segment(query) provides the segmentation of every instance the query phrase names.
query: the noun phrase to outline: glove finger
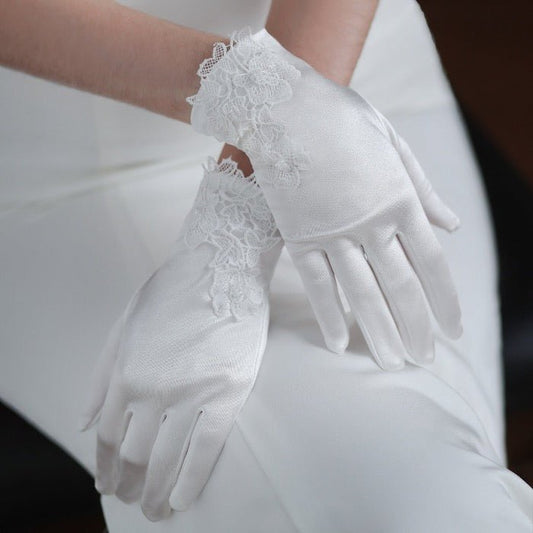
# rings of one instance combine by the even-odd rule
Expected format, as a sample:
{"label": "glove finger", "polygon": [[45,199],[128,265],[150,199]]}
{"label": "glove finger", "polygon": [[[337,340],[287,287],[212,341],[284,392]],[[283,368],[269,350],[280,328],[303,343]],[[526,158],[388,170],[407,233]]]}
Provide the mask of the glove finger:
{"label": "glove finger", "polygon": [[147,467],[154,442],[160,426],[160,417],[153,412],[141,412],[135,411],[130,422],[119,452],[119,481],[116,490],[117,497],[127,503],[140,499],[144,485]]}
{"label": "glove finger", "polygon": [[364,246],[370,264],[377,278],[398,328],[403,342],[414,361],[422,364],[431,362],[434,358],[434,340],[428,308],[426,304],[422,287],[397,237],[393,236],[389,242],[371,246]]}
{"label": "glove finger", "polygon": [[349,332],[347,327],[341,302],[338,293],[336,281],[325,253],[319,250],[313,250],[303,253],[291,252],[291,257],[301,277],[308,298],[321,330],[327,347],[332,351],[339,354],[344,352],[349,342]]}
{"label": "glove finger", "polygon": [[96,461],[95,488],[102,494],[114,494],[118,481],[118,453],[131,418],[131,412],[126,412],[125,408],[125,404],[116,398],[110,398],[108,397],[103,407],[98,427],[97,438]]}
{"label": "glove finger", "polygon": [[453,339],[458,338],[462,334],[461,313],[457,292],[442,248],[430,226],[424,218],[420,216],[409,224],[404,231],[398,232],[398,237],[421,283],[428,301],[435,317],[446,335]]}
{"label": "glove finger", "polygon": [[209,479],[224,446],[227,437],[233,425],[234,417],[220,416],[210,416],[203,410],[194,429],[175,487],[170,496],[170,504],[173,509],[180,511],[186,510],[200,494]]}
{"label": "glove finger", "polygon": [[178,477],[179,471],[188,447],[191,435],[199,415],[188,410],[186,413],[175,410],[168,413],[161,425],[153,446],[146,474],[146,478],[141,500],[141,506],[144,514],[150,521],[157,521],[168,517],[172,510],[169,501],[170,495]]}
{"label": "glove finger", "polygon": [[406,351],[395,323],[374,274],[364,256],[362,248],[347,239],[339,239],[335,249],[328,253],[333,270],[339,281],[370,350],[380,367],[386,370],[400,370],[405,364]]}
{"label": "glove finger", "polygon": [[395,147],[410,178],[429,222],[450,232],[454,231],[460,226],[460,221],[456,214],[441,200],[426,177],[424,171],[405,140],[399,135],[390,123],[387,118],[378,111],[374,109],[387,131],[390,140]]}
{"label": "glove finger", "polygon": [[78,427],[80,431],[84,431],[90,428],[97,420],[105,400],[112,374],[118,351],[123,322],[123,316],[120,316],[115,322],[110,331],[103,349],[98,358],[92,373],[88,395],[81,414],[78,420]]}
{"label": "glove finger", "polygon": [[401,158],[414,186],[429,222],[450,232],[454,231],[460,227],[460,221],[458,217],[442,200],[435,191],[426,176],[421,166],[404,139],[398,136],[398,144],[397,148]]}

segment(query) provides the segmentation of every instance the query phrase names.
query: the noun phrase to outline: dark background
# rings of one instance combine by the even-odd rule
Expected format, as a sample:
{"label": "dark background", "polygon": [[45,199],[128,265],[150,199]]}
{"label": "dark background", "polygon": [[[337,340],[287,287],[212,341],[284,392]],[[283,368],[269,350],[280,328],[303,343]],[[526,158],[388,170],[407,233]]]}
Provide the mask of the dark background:
{"label": "dark background", "polygon": [[[533,64],[533,3],[529,0],[419,0],[432,31],[445,68],[463,112],[484,177],[496,231],[500,269],[500,287],[503,324],[507,427],[507,442],[510,468],[533,486],[533,167],[532,128]],[[77,463],[7,408],[0,405],[2,474],[0,478],[1,515],[0,532],[103,532],[105,527],[93,481]]]}
{"label": "dark background", "polygon": [[484,178],[491,208],[497,241],[500,270],[500,288],[503,334],[509,467],[533,486],[533,146],[532,124],[533,120],[533,2],[529,0],[419,0],[435,39],[442,61],[462,110]]}

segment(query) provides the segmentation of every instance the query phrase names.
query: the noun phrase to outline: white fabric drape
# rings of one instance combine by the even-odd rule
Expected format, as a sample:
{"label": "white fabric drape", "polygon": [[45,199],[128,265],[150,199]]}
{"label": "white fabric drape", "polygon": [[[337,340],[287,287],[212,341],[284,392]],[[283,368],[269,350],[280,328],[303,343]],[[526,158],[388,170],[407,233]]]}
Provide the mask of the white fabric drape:
{"label": "white fabric drape", "polygon": [[[457,342],[438,337],[435,362],[427,368],[409,366],[394,375],[378,369],[357,331],[345,355],[337,357],[326,350],[297,274],[284,251],[273,281],[271,326],[265,355],[255,388],[237,420],[203,495],[190,510],[154,525],[146,520],[137,504],[125,505],[113,496],[102,498],[110,532],[280,532],[426,531],[531,532],[533,490],[505,467],[500,335],[494,243],[482,184],[452,96],[421,11],[413,1],[382,0],[351,86],[384,113],[410,145],[437,191],[460,217],[463,227],[452,236],[437,230],[458,287],[465,333]],[[90,371],[111,326],[137,288],[164,258],[193,200],[202,175],[201,163],[207,155],[216,155],[220,144],[193,132],[190,127],[140,109],[72,90],[6,69],[0,69],[0,248],[2,271],[0,278],[0,397],[93,472],[95,431],[80,435],[75,427]],[[259,30],[269,7],[267,1],[139,0],[127,4],[180,23],[225,35],[247,23]]]}

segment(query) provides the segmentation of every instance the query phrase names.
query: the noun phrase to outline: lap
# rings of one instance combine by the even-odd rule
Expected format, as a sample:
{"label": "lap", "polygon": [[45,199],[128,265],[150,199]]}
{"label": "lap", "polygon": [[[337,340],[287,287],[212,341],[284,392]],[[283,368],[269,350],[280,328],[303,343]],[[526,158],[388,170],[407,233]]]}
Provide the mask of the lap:
{"label": "lap", "polygon": [[[306,307],[304,295],[273,295],[274,315],[267,351],[254,391],[238,418],[210,480],[198,501],[185,513],[174,513],[168,521],[151,525],[145,521],[137,504],[125,505],[112,497],[104,497],[103,504],[111,531],[266,531],[296,532],[406,531],[413,532],[465,530],[473,532],[527,531],[530,524],[526,514],[532,493],[525,483],[494,459],[480,420],[453,388],[430,372],[411,365],[399,373],[386,373],[377,368],[363,345],[355,340],[346,356],[334,356],[323,349],[310,312],[297,311]],[[300,337],[293,335],[296,327]]]}

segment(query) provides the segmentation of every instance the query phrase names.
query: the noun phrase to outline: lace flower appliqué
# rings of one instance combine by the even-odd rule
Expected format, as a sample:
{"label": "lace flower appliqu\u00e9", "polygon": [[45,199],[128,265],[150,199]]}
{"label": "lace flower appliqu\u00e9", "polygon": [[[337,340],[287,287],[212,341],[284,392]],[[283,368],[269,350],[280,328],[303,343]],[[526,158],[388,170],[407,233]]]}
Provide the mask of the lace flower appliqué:
{"label": "lace flower appliqu\u00e9", "polygon": [[293,85],[301,76],[300,71],[277,54],[252,38],[249,27],[232,34],[228,45],[220,42],[214,45],[212,57],[206,59],[201,63],[197,72],[201,79],[201,87],[197,94],[186,99],[192,105],[201,107],[206,120],[203,132],[239,147],[251,156],[260,158],[265,164],[265,170],[261,172],[261,185],[267,184],[277,188],[293,188],[299,185],[301,171],[308,169],[308,156],[303,148],[294,144],[287,134],[284,124],[274,121],[272,113],[272,107],[291,98],[293,94]]}
{"label": "lace flower appliqu\u00e9", "polygon": [[184,236],[186,245],[193,249],[206,241],[217,249],[210,266],[213,270],[213,281],[209,291],[215,315],[222,317],[233,316],[239,319],[252,313],[263,304],[266,291],[266,282],[261,272],[260,256],[281,242],[281,237],[260,189],[252,179],[246,178],[231,158],[226,158],[219,164],[211,156],[204,167],[205,175],[199,190],[194,207],[189,216]]}

